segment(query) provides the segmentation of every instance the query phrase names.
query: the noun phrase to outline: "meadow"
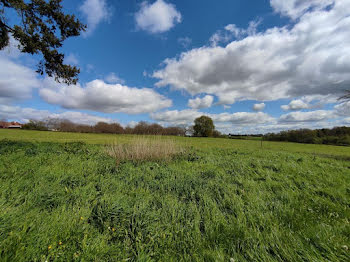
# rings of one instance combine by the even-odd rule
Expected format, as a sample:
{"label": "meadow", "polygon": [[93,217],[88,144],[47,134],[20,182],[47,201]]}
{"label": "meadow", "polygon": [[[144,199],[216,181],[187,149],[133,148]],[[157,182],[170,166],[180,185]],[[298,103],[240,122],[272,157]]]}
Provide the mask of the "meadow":
{"label": "meadow", "polygon": [[115,156],[108,153],[109,145],[129,144],[137,138],[131,135],[88,134],[13,130],[0,130],[0,261],[237,261],[350,261],[350,147],[275,142],[212,138],[160,137],[156,141],[171,141],[183,149],[170,158],[164,159],[131,160],[125,159],[117,160]]}

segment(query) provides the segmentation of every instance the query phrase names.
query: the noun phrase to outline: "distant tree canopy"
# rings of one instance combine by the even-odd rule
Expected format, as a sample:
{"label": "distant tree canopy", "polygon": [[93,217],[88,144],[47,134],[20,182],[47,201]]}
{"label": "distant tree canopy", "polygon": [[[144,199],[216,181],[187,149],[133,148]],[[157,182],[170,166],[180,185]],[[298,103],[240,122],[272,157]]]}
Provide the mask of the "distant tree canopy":
{"label": "distant tree canopy", "polygon": [[46,131],[48,130],[47,123],[43,121],[39,121],[31,120],[30,121],[22,126],[23,129],[29,130],[33,130]]}
{"label": "distant tree canopy", "polygon": [[[49,76],[53,76],[57,82],[61,81],[68,84],[76,84],[80,70],[75,66],[64,64],[64,55],[57,50],[62,46],[64,41],[68,38],[80,35],[81,31],[85,30],[86,26],[72,15],[65,14],[62,10],[61,0],[33,0],[29,1],[21,0],[0,0],[0,50],[5,48],[9,43],[10,39],[10,35],[20,43],[18,47],[21,52],[32,54],[41,54],[43,58],[39,63],[37,68],[37,72],[42,75],[45,73]],[[17,17],[12,16],[17,12]],[[9,17],[13,18],[9,22]]]}
{"label": "distant tree canopy", "polygon": [[335,127],[331,129],[315,129],[317,130],[304,129],[285,131],[275,134],[271,133],[264,136],[264,140],[277,141],[284,141],[302,143],[321,144],[344,145],[350,145],[350,127]]}
{"label": "distant tree canopy", "polygon": [[203,116],[199,117],[194,120],[194,124],[193,128],[194,132],[194,136],[201,137],[209,137],[213,136],[215,128],[213,121],[210,117],[206,116]]}
{"label": "distant tree canopy", "polygon": [[125,128],[118,123],[113,123],[99,122],[94,125],[87,125],[74,123],[68,120],[54,119],[47,119],[42,121],[34,120],[30,120],[27,124],[23,125],[23,129],[34,130],[42,130],[40,131],[52,130],[66,132],[93,133],[125,134],[152,135],[182,136],[185,136],[186,131],[185,128],[177,127],[175,126],[171,127],[163,127],[157,124],[153,124],[141,121],[134,127],[125,127]]}

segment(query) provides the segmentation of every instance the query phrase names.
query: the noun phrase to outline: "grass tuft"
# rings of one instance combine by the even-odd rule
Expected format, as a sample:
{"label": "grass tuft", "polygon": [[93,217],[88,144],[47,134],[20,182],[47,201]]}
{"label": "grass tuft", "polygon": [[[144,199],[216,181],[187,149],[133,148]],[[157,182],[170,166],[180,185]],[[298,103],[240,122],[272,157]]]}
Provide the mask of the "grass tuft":
{"label": "grass tuft", "polygon": [[115,143],[107,146],[107,153],[116,159],[117,164],[123,161],[127,161],[129,160],[133,162],[148,161],[166,160],[171,160],[175,156],[183,152],[182,148],[173,140],[168,138],[164,139],[157,137],[136,137],[130,142],[125,144]]}

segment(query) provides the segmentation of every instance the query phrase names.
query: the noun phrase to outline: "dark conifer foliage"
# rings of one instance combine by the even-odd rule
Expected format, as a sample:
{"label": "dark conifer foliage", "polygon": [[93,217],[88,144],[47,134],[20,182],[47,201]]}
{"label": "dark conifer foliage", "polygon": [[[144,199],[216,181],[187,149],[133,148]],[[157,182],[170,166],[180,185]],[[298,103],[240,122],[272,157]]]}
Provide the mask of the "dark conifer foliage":
{"label": "dark conifer foliage", "polygon": [[[77,77],[80,71],[76,66],[64,64],[64,54],[59,50],[62,46],[64,41],[68,38],[80,35],[81,32],[85,30],[86,26],[79,21],[74,15],[65,14],[62,9],[61,0],[33,0],[29,1],[19,0],[0,0],[0,50],[6,47],[9,43],[10,39],[10,35],[19,42],[18,48],[22,53],[37,54],[43,56],[37,67],[37,72],[42,75],[45,73],[50,77],[54,77],[56,81],[68,84],[76,84],[78,79]],[[17,13],[17,18],[13,17],[13,13]]]}

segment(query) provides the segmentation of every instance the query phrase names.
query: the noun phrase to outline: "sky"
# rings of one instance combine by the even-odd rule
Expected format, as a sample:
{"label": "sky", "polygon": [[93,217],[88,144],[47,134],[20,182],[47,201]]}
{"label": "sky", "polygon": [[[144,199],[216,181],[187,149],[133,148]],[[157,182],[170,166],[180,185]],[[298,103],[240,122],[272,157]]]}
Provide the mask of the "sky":
{"label": "sky", "polygon": [[[191,125],[196,117],[206,115],[212,118],[217,129],[223,133],[248,134],[264,133],[303,128],[330,128],[336,126],[350,126],[350,101],[338,100],[350,87],[350,0],[200,0],[155,0],[149,1],[127,0],[63,0],[64,12],[76,15],[88,28],[81,36],[67,39],[61,50],[65,55],[65,62],[79,67],[81,71],[77,85],[60,84],[46,76],[39,76],[35,71],[41,57],[20,53],[16,47],[16,41],[11,39],[11,45],[0,52],[0,119],[14,120],[22,122],[52,118],[66,119],[79,123],[92,125],[100,121],[120,123],[124,126],[132,126],[139,121],[158,123],[164,126]],[[16,17],[7,16],[10,23],[16,21]]]}

